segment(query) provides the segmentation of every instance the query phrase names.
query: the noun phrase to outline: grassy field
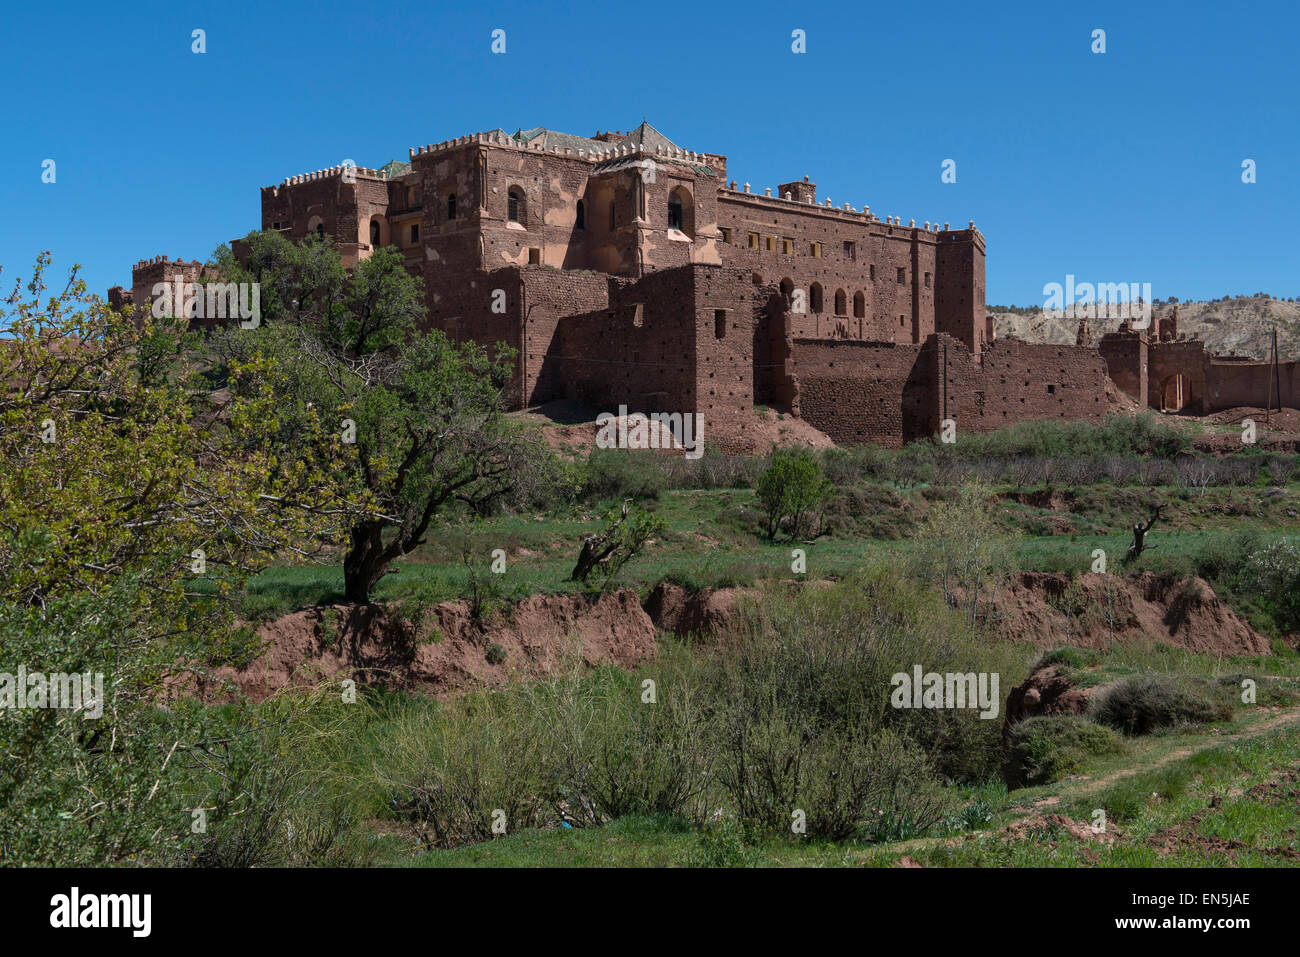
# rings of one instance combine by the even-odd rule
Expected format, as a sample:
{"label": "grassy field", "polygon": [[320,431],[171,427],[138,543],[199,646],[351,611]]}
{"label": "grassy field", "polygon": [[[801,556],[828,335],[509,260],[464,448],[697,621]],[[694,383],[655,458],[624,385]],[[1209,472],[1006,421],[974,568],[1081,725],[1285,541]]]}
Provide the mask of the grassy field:
{"label": "grassy field", "polygon": [[[953,452],[933,448],[834,450],[819,457],[832,489],[815,524],[768,537],[755,483],[764,461],[706,459],[696,466],[650,457],[591,458],[580,492],[567,498],[440,525],[378,585],[378,602],[465,599],[475,582],[500,609],[531,594],[588,591],[568,578],[584,536],[600,530],[610,509],[631,497],[663,519],[665,528],[612,584],[647,594],[661,581],[696,589],[744,585],[765,593],[742,650],[692,644],[662,633],[653,670],[598,669],[588,674],[520,682],[449,701],[367,691],[368,708],[339,719],[346,732],[326,748],[317,734],[291,752],[299,772],[330,787],[364,842],[367,863],[422,866],[1078,866],[1294,866],[1300,820],[1300,656],[1294,644],[1296,603],[1261,555],[1290,575],[1300,526],[1300,459],[1249,453],[1223,461],[1189,456],[1181,439],[1130,421],[1113,427],[1016,427]],[[1230,607],[1273,641],[1274,654],[1232,658],[1153,643],[1118,644],[1107,652],[1065,649],[1050,659],[1073,687],[1101,694],[1135,680],[1174,681],[1221,705],[1211,718],[1172,717],[1158,731],[1117,735],[1093,705],[1079,720],[1121,743],[1075,762],[1043,784],[1008,790],[998,722],[919,723],[885,712],[863,719],[887,676],[875,660],[940,661],[1001,675],[1003,695],[1029,675],[1042,653],[1029,644],[1005,641],[940,601],[924,544],[961,548],[978,526],[1006,547],[995,576],[1021,570],[1085,574],[1098,547],[1108,552],[1112,574],[1204,577]],[[818,760],[799,797],[843,812],[836,781],[841,758],[848,778],[874,747],[900,767],[919,759],[902,790],[928,794],[931,809],[878,796],[858,803],[849,827],[821,824],[840,838],[787,835],[764,801],[787,807],[777,784],[754,806],[734,763],[809,752]],[[317,566],[273,568],[252,581],[241,600],[252,619],[342,599],[341,570]],[[575,816],[554,810],[586,799],[593,761],[613,760],[631,791],[605,795],[610,811]],[[661,721],[627,705],[647,675],[688,690],[689,707]],[[1162,514],[1138,563],[1121,565],[1132,527],[1159,508]],[[739,700],[756,702],[756,720],[735,740],[728,709]],[[508,803],[517,810],[505,834],[488,834],[485,815]],[[1260,683],[1258,704],[1234,700],[1243,675]],[[508,556],[505,574],[485,574],[496,549]],[[793,580],[841,583],[832,589],[788,589]],[[700,773],[704,784],[687,794],[680,782]],[[791,566],[797,549],[806,557],[806,572]]]}

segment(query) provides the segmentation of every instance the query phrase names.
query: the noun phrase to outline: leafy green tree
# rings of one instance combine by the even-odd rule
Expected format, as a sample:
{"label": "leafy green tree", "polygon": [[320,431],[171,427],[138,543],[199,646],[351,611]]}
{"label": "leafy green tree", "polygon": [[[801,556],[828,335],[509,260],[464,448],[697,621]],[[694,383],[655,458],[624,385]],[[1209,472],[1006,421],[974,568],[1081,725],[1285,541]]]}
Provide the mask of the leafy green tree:
{"label": "leafy green tree", "polygon": [[229,328],[214,336],[212,346],[222,368],[266,358],[275,372],[253,383],[275,394],[280,424],[275,446],[293,457],[317,438],[300,430],[298,422],[315,417],[332,424],[340,438],[357,448],[339,481],[354,492],[340,507],[348,509],[348,540],[343,559],[346,600],[364,604],[393,561],[421,545],[433,520],[455,505],[478,511],[549,477],[551,457],[542,445],[506,418],[504,391],[514,377],[514,352],[502,346],[490,351],[472,343],[454,343],[438,331],[420,329],[425,315],[422,282],[408,273],[396,248],[379,249],[352,270],[345,270],[323,240],[313,238],[298,246],[271,232],[250,235],[246,265],[221,248],[216,256],[223,282],[263,281],[262,324],[256,329]]}
{"label": "leafy green tree", "polygon": [[605,527],[602,531],[587,536],[569,580],[587,582],[593,571],[598,573],[606,585],[613,580],[622,567],[638,555],[652,538],[663,533],[666,524],[661,518],[629,500],[624,502],[620,512],[612,508],[604,514]]}
{"label": "leafy green tree", "polygon": [[[185,785],[186,771],[211,740],[210,714],[177,696],[212,666],[243,661],[257,649],[253,632],[236,627],[227,597],[241,588],[246,576],[305,540],[326,541],[340,530],[329,514],[338,495],[329,479],[347,451],[319,441],[317,454],[285,465],[267,448],[276,420],[272,395],[254,389],[239,397],[196,388],[181,326],[111,311],[75,276],[55,295],[46,288],[49,254],[41,255],[29,281],[0,300],[0,697],[0,860],[10,863],[73,865],[184,859],[197,839],[190,831],[191,809],[204,806],[218,814],[223,802]],[[18,673],[84,676],[89,679],[70,700],[16,702]],[[230,372],[240,382],[253,371],[240,365]]]}
{"label": "leafy green tree", "polygon": [[791,536],[796,537],[803,516],[821,504],[829,494],[830,483],[823,478],[820,465],[809,452],[777,449],[773,453],[772,462],[760,477],[756,487],[757,496],[766,516],[769,540],[773,542],[784,520],[789,519]]}

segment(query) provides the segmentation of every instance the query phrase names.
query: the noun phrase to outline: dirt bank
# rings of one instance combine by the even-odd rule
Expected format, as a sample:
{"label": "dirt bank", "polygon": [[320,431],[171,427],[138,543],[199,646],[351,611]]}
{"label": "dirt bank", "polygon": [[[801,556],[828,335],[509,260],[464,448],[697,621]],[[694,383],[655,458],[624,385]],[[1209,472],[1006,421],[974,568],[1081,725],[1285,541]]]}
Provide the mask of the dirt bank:
{"label": "dirt bank", "polygon": [[580,595],[536,595],[476,622],[467,602],[445,602],[432,607],[417,627],[379,606],[319,606],[291,613],[260,627],[265,652],[243,669],[221,668],[202,691],[217,696],[221,683],[230,682],[256,701],[285,688],[348,674],[359,682],[439,695],[520,677],[539,677],[571,669],[606,664],[633,667],[655,656],[657,632],[720,634],[736,619],[738,601],[749,589],[705,590],[693,593],[673,584],[661,583],[642,607],[634,590],[624,590],[595,597]]}
{"label": "dirt bank", "polygon": [[1087,573],[1076,577],[1073,585],[1064,573],[1020,572],[1013,579],[1011,585],[995,596],[991,617],[995,631],[1010,639],[1031,642],[1044,648],[1068,645],[1090,648],[1106,648],[1113,632],[1115,641],[1129,643],[1163,642],[1198,652],[1227,655],[1265,654],[1271,651],[1270,641],[1232,611],[1202,578],[1166,578],[1147,571],[1132,579]]}

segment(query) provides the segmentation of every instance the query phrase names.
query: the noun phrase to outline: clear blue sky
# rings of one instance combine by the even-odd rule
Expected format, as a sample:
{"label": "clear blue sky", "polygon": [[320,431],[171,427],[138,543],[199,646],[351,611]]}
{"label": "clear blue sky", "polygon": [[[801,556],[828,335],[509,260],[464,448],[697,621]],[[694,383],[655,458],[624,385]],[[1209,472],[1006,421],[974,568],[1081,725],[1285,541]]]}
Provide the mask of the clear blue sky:
{"label": "clear blue sky", "polygon": [[[1262,290],[1283,297],[1300,295],[1300,106],[1300,8],[1295,3],[1145,2],[905,3],[512,3],[22,3],[6,0],[0,19],[0,75],[5,103],[0,152],[0,260],[6,285],[48,247],[60,268],[79,261],[93,290],[130,282],[130,264],[151,254],[206,259],[217,245],[259,226],[259,187],[351,158],[364,167],[407,157],[407,148],[485,129],[543,126],[583,135],[649,121],[684,148],[727,154],[730,177],[761,188],[809,175],[823,197],[910,220],[976,221],[988,239],[988,303],[1041,304],[1043,283],[1055,281],[1151,282],[1155,297],[1203,298]],[[494,28],[506,29],[507,53],[489,52]],[[191,30],[206,30],[207,53],[191,53]],[[957,184],[940,183],[941,163],[957,162]],[[1091,32],[1105,29],[1107,53],[1091,53]],[[1241,163],[1256,160],[1258,182],[1242,184]],[[806,30],[807,53],[792,53],[792,30]],[[58,163],[55,184],[40,181],[45,158]]]}

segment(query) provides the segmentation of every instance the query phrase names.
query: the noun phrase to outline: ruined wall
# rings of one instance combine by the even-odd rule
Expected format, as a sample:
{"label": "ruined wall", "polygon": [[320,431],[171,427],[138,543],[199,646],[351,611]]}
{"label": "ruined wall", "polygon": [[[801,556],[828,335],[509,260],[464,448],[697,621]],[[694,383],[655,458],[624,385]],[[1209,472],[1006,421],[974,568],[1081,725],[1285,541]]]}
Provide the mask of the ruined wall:
{"label": "ruined wall", "polygon": [[935,400],[940,416],[955,419],[958,432],[987,432],[1022,421],[1048,419],[1099,421],[1109,412],[1105,399],[1106,365],[1099,352],[1088,347],[1029,343],[1014,339],[997,340],[978,354],[953,338],[941,334],[934,338],[932,355],[936,370]]}
{"label": "ruined wall", "polygon": [[1158,409],[1163,408],[1163,393],[1174,378],[1181,375],[1183,379],[1183,402],[1181,408],[1198,414],[1209,408],[1206,381],[1207,355],[1202,342],[1195,339],[1179,342],[1151,342],[1148,347],[1148,390],[1144,401],[1146,405]]}
{"label": "ruined wall", "polygon": [[1147,403],[1149,386],[1149,347],[1147,338],[1139,332],[1117,332],[1104,335],[1098,345],[1099,352],[1106,364],[1109,376],[1121,390],[1139,402]]}
{"label": "ruined wall", "polygon": [[598,411],[615,412],[621,403],[638,412],[683,412],[696,410],[696,327],[693,290],[689,270],[673,270],[651,274],[640,281],[609,279],[609,307],[559,318],[543,374],[544,381],[564,383],[566,397],[582,400]]}
{"label": "ruined wall", "polygon": [[[1209,412],[1244,406],[1266,407],[1270,399],[1270,379],[1274,375],[1270,362],[1238,362],[1208,357],[1205,366],[1205,398]],[[1273,408],[1278,408],[1279,388],[1282,407],[1300,408],[1300,364],[1294,361],[1279,362],[1277,378],[1281,381],[1275,383],[1271,392]]]}
{"label": "ruined wall", "polygon": [[707,447],[733,452],[749,452],[755,449],[757,421],[754,411],[755,394],[753,345],[757,310],[763,298],[762,291],[754,287],[747,270],[717,266],[694,265],[680,270],[690,281],[694,297],[696,355],[695,374],[696,410],[702,414],[707,428],[705,438]]}
{"label": "ruined wall", "polygon": [[875,443],[890,448],[899,448],[906,442],[933,433],[937,427],[934,410],[934,368],[921,361],[924,345],[826,340],[794,339],[792,363],[801,417],[841,444]]}
{"label": "ruined wall", "polygon": [[[559,333],[562,322],[568,317],[605,315],[610,310],[610,277],[592,273],[565,272],[535,266],[518,269],[523,281],[522,312],[518,313],[524,328],[523,370],[526,404],[533,405],[557,399],[578,398],[579,382],[573,375],[580,353],[571,354]],[[614,361],[619,356],[601,351],[593,358]],[[583,337],[575,333],[572,348],[582,348]]]}

